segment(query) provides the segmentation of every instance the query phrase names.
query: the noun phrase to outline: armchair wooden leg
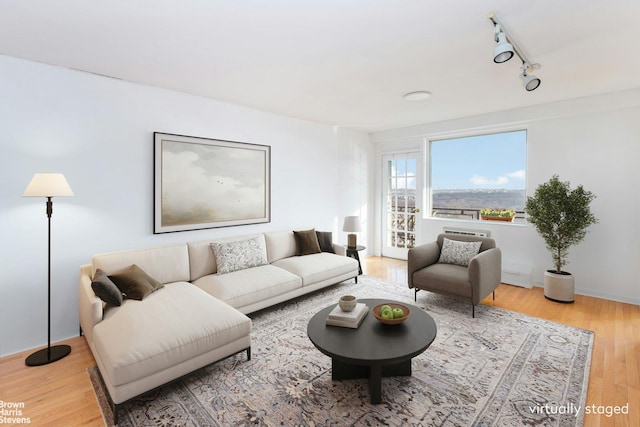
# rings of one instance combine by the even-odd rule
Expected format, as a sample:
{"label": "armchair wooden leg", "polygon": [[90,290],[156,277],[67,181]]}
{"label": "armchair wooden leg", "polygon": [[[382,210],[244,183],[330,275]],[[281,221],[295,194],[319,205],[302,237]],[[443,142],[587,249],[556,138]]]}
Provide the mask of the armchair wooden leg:
{"label": "armchair wooden leg", "polygon": [[475,306],[472,302],[472,318],[475,318]]}
{"label": "armchair wooden leg", "polygon": [[415,288],[414,291],[414,301],[418,302],[417,301],[417,298],[418,288]]}

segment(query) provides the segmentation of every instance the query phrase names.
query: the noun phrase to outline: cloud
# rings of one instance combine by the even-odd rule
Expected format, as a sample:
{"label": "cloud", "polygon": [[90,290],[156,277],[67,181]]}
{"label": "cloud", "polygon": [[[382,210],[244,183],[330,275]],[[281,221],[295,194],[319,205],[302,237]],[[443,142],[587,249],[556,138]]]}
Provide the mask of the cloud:
{"label": "cloud", "polygon": [[509,179],[505,176],[500,176],[494,179],[493,180],[479,175],[473,175],[469,180],[473,185],[478,186],[485,186],[504,185],[508,183]]}
{"label": "cloud", "polygon": [[485,186],[483,187],[492,186],[504,186],[508,184],[514,180],[524,180],[526,175],[525,170],[518,170],[493,178],[489,178],[476,174],[472,176],[468,181],[475,186]]}
{"label": "cloud", "polygon": [[506,176],[512,179],[523,180],[524,180],[526,175],[526,171],[522,169],[520,170],[509,173],[506,174]]}

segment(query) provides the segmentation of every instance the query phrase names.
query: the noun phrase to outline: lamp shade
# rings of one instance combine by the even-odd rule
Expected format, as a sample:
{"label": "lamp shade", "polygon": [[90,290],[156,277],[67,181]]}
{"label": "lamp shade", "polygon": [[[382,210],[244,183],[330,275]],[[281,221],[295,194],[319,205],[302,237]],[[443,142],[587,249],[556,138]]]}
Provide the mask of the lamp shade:
{"label": "lamp shade", "polygon": [[360,232],[361,230],[361,226],[360,221],[358,216],[348,216],[344,218],[343,231],[348,232]]}
{"label": "lamp shade", "polygon": [[36,173],[31,180],[22,197],[49,197],[72,196],[74,195],[63,174],[57,173]]}

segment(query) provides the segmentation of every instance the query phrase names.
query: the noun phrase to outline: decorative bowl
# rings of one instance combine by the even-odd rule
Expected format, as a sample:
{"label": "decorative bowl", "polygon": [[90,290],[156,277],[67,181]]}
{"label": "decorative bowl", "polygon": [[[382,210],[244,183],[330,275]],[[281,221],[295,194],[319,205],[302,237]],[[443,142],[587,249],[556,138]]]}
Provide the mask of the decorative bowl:
{"label": "decorative bowl", "polygon": [[351,295],[343,295],[339,300],[339,305],[342,311],[346,312],[350,312],[355,308],[357,304],[357,300],[355,296]]}
{"label": "decorative bowl", "polygon": [[[388,302],[389,303],[378,304],[372,308],[372,312],[375,318],[379,320],[381,323],[389,325],[394,325],[403,323],[411,314],[410,310],[407,306],[398,303]],[[404,311],[405,315],[403,317],[390,319],[385,319],[380,316],[382,306],[389,305],[392,309],[396,308],[400,308]]]}

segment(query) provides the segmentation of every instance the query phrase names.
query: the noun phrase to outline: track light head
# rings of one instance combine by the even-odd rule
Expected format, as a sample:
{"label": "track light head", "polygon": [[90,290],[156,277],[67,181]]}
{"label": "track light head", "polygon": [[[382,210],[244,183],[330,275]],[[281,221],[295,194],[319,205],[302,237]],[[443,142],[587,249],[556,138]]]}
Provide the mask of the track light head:
{"label": "track light head", "polygon": [[506,36],[500,29],[500,25],[496,25],[496,40],[497,44],[494,50],[494,63],[503,63],[511,59],[514,55],[514,50],[512,45],[507,41]]}
{"label": "track light head", "polygon": [[532,91],[538,88],[541,84],[541,80],[534,75],[527,74],[529,70],[532,70],[532,67],[528,63],[523,63],[522,68],[522,72],[520,76],[522,80],[523,85],[527,91]]}

